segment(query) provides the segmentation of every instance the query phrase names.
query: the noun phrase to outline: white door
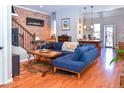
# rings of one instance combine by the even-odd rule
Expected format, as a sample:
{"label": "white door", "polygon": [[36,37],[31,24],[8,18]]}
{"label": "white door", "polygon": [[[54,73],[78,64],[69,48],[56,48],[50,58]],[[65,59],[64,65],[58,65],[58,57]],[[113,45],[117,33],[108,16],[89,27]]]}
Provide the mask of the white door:
{"label": "white door", "polygon": [[114,41],[113,43],[114,39],[114,34],[113,36],[114,26],[112,25],[106,25],[104,28],[105,34],[104,32],[104,37],[105,47],[108,47],[113,48],[113,47],[114,43],[113,45]]}

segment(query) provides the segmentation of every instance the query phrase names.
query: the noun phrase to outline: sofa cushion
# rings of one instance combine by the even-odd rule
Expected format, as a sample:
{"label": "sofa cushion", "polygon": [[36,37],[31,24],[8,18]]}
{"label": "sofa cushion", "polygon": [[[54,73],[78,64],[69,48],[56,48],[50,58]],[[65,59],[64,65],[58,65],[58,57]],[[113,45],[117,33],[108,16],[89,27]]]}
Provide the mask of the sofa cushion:
{"label": "sofa cushion", "polygon": [[88,47],[78,47],[75,51],[72,58],[73,61],[79,61],[79,60],[82,54],[83,56],[83,52],[84,54],[87,50],[88,52]]}
{"label": "sofa cushion", "polygon": [[56,42],[54,43],[53,44],[53,48],[56,50],[62,50],[62,48],[63,42]]}

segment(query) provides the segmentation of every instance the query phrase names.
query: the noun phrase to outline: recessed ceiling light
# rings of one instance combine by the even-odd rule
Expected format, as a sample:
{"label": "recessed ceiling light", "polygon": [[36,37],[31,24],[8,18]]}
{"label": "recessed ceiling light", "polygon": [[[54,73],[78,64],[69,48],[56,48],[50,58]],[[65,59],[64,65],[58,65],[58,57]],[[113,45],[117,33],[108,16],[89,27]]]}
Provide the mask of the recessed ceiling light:
{"label": "recessed ceiling light", "polygon": [[40,8],[44,7],[42,6],[44,5],[40,5]]}

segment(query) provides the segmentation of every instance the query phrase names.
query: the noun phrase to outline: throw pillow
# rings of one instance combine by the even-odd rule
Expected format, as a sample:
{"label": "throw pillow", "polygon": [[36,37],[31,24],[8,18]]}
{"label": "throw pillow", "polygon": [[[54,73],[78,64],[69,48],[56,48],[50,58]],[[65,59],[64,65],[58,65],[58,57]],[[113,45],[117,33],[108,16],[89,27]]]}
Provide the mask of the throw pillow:
{"label": "throw pillow", "polygon": [[55,50],[62,50],[62,48],[63,42],[55,42],[54,45],[53,45]]}
{"label": "throw pillow", "polygon": [[52,49],[53,47],[53,43],[46,43],[45,48],[48,49]]}
{"label": "throw pillow", "polygon": [[78,44],[78,42],[64,42],[63,47],[62,45],[62,50],[70,51],[74,52],[75,48],[77,48]]}
{"label": "throw pillow", "polygon": [[87,50],[88,52],[88,47],[78,47],[75,51],[72,57],[72,60],[75,61],[79,61],[79,60],[81,56],[82,54],[83,56],[83,52],[84,54]]}

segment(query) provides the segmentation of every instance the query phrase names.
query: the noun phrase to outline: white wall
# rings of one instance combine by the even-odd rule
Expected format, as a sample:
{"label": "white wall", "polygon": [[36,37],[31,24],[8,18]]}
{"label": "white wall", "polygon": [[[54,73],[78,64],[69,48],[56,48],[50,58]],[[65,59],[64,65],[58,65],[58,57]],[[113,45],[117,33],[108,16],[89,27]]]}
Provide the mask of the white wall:
{"label": "white wall", "polygon": [[[56,15],[57,25],[57,34],[56,32],[57,36],[59,36],[63,34],[68,34],[68,36],[71,36],[72,40],[73,41],[77,41],[77,20],[79,19],[80,15],[80,10],[76,10],[75,8],[75,10],[73,9],[69,10],[71,9],[65,9],[67,10],[56,11]],[[70,18],[70,31],[62,31],[61,23],[61,19],[63,19],[64,18]]]}
{"label": "white wall", "polygon": [[[124,22],[123,18],[124,20],[124,8],[120,8],[120,9],[113,10],[105,12],[96,13],[95,16],[94,20],[93,20],[95,25],[95,23],[100,23],[101,25],[101,40],[104,40],[104,25],[114,25],[115,27],[115,33],[114,31],[115,36],[114,41],[114,45],[118,44],[118,41],[124,41],[124,32],[122,32],[123,30]],[[77,41],[77,20],[78,20],[80,16],[84,16],[82,15],[81,14],[81,10],[79,9],[75,10],[77,9],[65,9],[67,10],[56,11],[57,28],[57,36],[59,36],[63,34],[69,34],[67,35],[72,36],[72,41]],[[61,24],[61,19],[63,19],[64,18],[70,18],[70,31],[62,31]],[[90,30],[89,32],[85,32],[88,34],[92,33]],[[92,20],[89,20],[89,21],[87,20],[88,21],[87,24],[88,26],[90,22],[88,22]],[[90,15],[86,15],[87,19]]]}
{"label": "white wall", "polygon": [[19,46],[20,47],[12,46],[12,53],[15,54],[20,55],[20,62],[23,62],[28,60],[28,55],[26,50]]}
{"label": "white wall", "polygon": [[[4,71],[3,68],[4,68],[3,65],[4,67],[3,61],[4,57],[3,59],[4,55],[2,54],[4,54],[4,50],[2,49],[0,49],[0,85],[2,85],[4,81],[4,77],[3,76]],[[1,25],[0,27],[0,47],[3,47],[4,46],[3,42],[4,44],[3,37],[3,29]],[[2,13],[2,7],[0,5],[0,21],[1,19],[2,20],[3,16]],[[1,21],[0,22],[0,24],[2,24],[2,21]]]}
{"label": "white wall", "polygon": [[3,39],[3,48],[4,46],[3,53],[3,61],[0,62],[0,69],[2,73],[1,75],[0,73],[0,77],[3,77],[3,80],[1,80],[1,84],[6,84],[11,82],[12,80],[12,51],[11,36],[11,6],[3,5],[1,5],[0,8],[0,21],[1,19],[0,24],[1,25],[0,28],[1,32],[4,32],[2,33]]}

